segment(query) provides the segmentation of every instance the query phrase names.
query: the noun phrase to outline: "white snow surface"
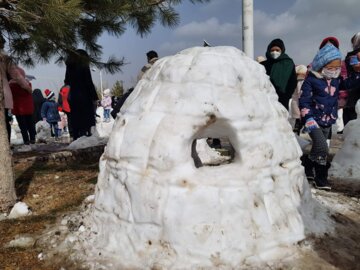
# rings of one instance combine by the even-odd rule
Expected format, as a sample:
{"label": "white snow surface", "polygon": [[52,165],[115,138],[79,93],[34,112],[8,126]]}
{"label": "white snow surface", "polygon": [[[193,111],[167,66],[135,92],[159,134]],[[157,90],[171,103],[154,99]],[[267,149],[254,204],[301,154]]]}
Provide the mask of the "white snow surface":
{"label": "white snow surface", "polygon": [[24,216],[26,216],[30,214],[30,212],[29,208],[26,203],[22,202],[17,202],[13,207],[8,217],[10,219],[18,218]]}
{"label": "white snow surface", "polygon": [[35,124],[36,133],[36,138],[38,142],[42,142],[44,143],[48,142],[52,140],[51,133],[51,129],[50,124],[45,121],[40,121]]}
{"label": "white snow surface", "polygon": [[358,101],[356,105],[357,119],[350,121],[345,127],[343,133],[344,142],[341,149],[337,152],[332,161],[331,166],[329,170],[329,175],[332,177],[340,180],[340,179],[360,181],[360,101]]}
{"label": "white snow surface", "polygon": [[[85,219],[86,230],[79,235],[78,257],[88,262],[91,269],[99,269],[103,267],[110,269],[219,269],[237,269],[249,266],[267,265],[270,261],[282,259],[291,253],[293,245],[304,238],[306,233],[322,233],[331,228],[331,224],[322,208],[313,200],[300,160],[301,150],[289,123],[287,110],[277,101],[277,96],[263,67],[235,47],[195,47],[157,61],[139,82],[119,113],[104,152],[100,160],[100,171],[96,188],[94,208]],[[207,166],[196,168],[191,153],[194,140],[207,137],[215,138],[228,137],[235,150],[235,156],[231,163],[218,166]]]}

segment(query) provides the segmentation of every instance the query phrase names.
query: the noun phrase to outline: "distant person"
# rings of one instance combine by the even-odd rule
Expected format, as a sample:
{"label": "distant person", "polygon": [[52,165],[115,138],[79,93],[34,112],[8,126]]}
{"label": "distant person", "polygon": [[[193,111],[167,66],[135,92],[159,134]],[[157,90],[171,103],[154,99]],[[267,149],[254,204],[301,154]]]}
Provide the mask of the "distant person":
{"label": "distant person", "polygon": [[120,97],[116,105],[111,112],[111,116],[115,119],[121,108],[125,102],[126,100],[130,95],[133,92],[134,88],[129,88],[127,92]]}
{"label": "distant person", "polygon": [[73,139],[75,140],[82,136],[91,136],[91,127],[96,125],[94,104],[97,102],[98,98],[92,79],[90,68],[90,58],[87,52],[81,49],[79,49],[74,52],[69,53],[66,60],[65,84],[70,86],[70,96],[69,101],[71,112],[71,124],[73,132]]}
{"label": "distant person", "polygon": [[12,79],[23,89],[31,91],[31,87],[29,86],[28,81],[24,79],[17,68],[16,64],[12,60],[3,50],[5,45],[5,39],[0,34],[0,73],[2,85],[4,96],[4,110],[8,140],[10,143],[11,133],[11,123],[12,119],[10,111],[13,107],[13,102],[12,93],[9,84],[9,80]]}
{"label": "distant person", "polygon": [[47,88],[44,92],[46,97],[46,101],[43,103],[41,111],[41,115],[44,121],[45,121],[50,125],[52,134],[54,134],[55,138],[55,140],[58,140],[60,133],[59,135],[59,131],[58,122],[62,120],[58,111],[58,104],[55,100],[55,96],[54,92],[48,89]]}
{"label": "distant person", "polygon": [[71,120],[71,110],[69,102],[70,88],[70,86],[68,85],[63,85],[60,89],[58,99],[58,103],[61,109],[60,111],[61,111],[66,114],[67,124],[68,129],[70,134],[70,137],[73,137],[72,123]]}
{"label": "distant person", "polygon": [[[20,129],[23,141],[25,145],[34,144],[36,135],[35,124],[33,120],[34,105],[30,82],[28,82],[29,89],[23,89],[16,81],[12,79],[9,83],[12,92],[13,98],[13,105],[12,114],[15,115],[17,121]],[[24,79],[26,79],[25,72],[22,68],[18,67],[19,72]]]}
{"label": "distant person", "polygon": [[142,68],[138,76],[138,81],[141,80],[144,75],[158,59],[158,53],[152,50],[146,53],[148,63],[142,67]]}
{"label": "distant person", "polygon": [[301,95],[301,88],[306,76],[307,72],[307,67],[304,65],[297,65],[295,71],[296,69],[297,81],[297,85],[291,99],[291,116],[295,121],[294,125],[293,132],[299,135],[302,128],[301,118],[299,106],[299,99]]}
{"label": "distant person", "polygon": [[34,109],[33,116],[33,120],[35,124],[40,121],[42,120],[41,113],[41,109],[42,105],[46,100],[43,95],[40,89],[36,88],[38,89],[34,89],[32,93]]}
{"label": "distant person", "polygon": [[103,108],[103,114],[104,122],[110,122],[110,113],[111,109],[112,99],[110,95],[111,90],[109,89],[105,89],[104,92],[104,96],[102,100],[101,101],[101,105]]}
{"label": "distant person", "polygon": [[275,39],[270,42],[267,48],[266,55],[267,60],[260,63],[265,66],[266,72],[277,93],[279,102],[288,110],[289,108],[289,101],[296,87],[297,83],[295,68],[295,65],[293,61],[285,52],[285,47],[284,42],[280,39]]}
{"label": "distant person", "polygon": [[[360,76],[360,32],[359,32],[353,36],[351,40],[353,50],[347,53],[345,60],[347,72],[348,77]],[[343,111],[343,118],[344,126],[350,121],[356,119],[357,115],[355,110],[355,106],[357,102],[360,98],[360,88],[355,88],[348,91],[347,100],[344,106]]]}

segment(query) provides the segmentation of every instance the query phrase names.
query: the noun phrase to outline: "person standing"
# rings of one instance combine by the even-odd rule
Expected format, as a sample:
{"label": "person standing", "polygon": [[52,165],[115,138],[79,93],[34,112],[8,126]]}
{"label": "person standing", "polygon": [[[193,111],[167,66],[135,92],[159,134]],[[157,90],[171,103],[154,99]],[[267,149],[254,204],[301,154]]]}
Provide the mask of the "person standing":
{"label": "person standing", "polygon": [[[326,141],[332,125],[334,124],[337,118],[339,89],[349,89],[360,86],[360,77],[351,77],[344,80],[340,77],[341,69],[341,53],[333,44],[327,44],[319,50],[312,63],[311,69],[306,78],[302,86],[302,92],[299,101],[301,116],[305,124],[304,130],[309,133],[312,140],[312,147],[309,156],[309,160],[313,163],[305,165],[315,167],[315,187],[319,189],[331,190],[331,187],[327,179],[328,173],[327,160],[329,147]],[[305,171],[310,169],[305,167]]]}
{"label": "person standing", "polygon": [[65,86],[62,86],[59,92],[58,101],[60,108],[61,106],[61,111],[65,113],[66,115],[67,123],[67,127],[71,138],[72,137],[73,137],[72,123],[71,120],[71,111],[69,102],[70,88],[68,85],[63,85]]}
{"label": "person standing", "polygon": [[33,118],[34,124],[42,120],[41,113],[41,109],[42,105],[45,101],[46,100],[43,95],[40,89],[36,88],[38,89],[34,89],[32,93],[34,107]]}
{"label": "person standing", "polygon": [[110,94],[110,89],[105,89],[104,92],[104,96],[102,100],[101,101],[101,105],[103,108],[103,112],[104,122],[110,122],[110,113],[112,106],[111,108],[112,100]]}
{"label": "person standing", "polygon": [[267,48],[266,55],[267,60],[260,63],[264,65],[267,74],[270,78],[270,80],[274,87],[279,98],[279,101],[288,111],[289,107],[289,101],[297,85],[297,81],[295,69],[295,65],[293,61],[285,52],[285,47],[284,42],[280,39],[273,39],[269,44]]}
{"label": "person standing", "polygon": [[295,121],[293,131],[295,133],[300,136],[300,131],[302,127],[299,105],[299,99],[301,95],[301,88],[306,76],[307,72],[307,67],[304,65],[298,65],[297,67],[296,65],[297,84],[296,88],[292,96],[291,103],[291,116]]}
{"label": "person standing", "polygon": [[[356,76],[360,76],[360,32],[359,32],[353,36],[351,40],[353,50],[347,53],[345,60],[347,72],[348,77]],[[360,98],[360,89],[355,88],[348,91],[347,100],[344,106],[343,111],[343,118],[344,126],[350,121],[356,119],[357,115],[355,110],[355,106],[357,102]]]}
{"label": "person standing", "polygon": [[70,94],[68,97],[71,113],[71,124],[73,132],[73,139],[75,140],[82,136],[91,136],[91,127],[96,125],[94,105],[98,99],[98,97],[92,79],[90,68],[90,58],[87,52],[81,49],[79,49],[74,52],[69,53],[65,63],[66,65],[65,82],[70,88]]}
{"label": "person standing", "polygon": [[48,89],[47,88],[44,92],[46,97],[46,101],[43,103],[41,111],[41,115],[44,121],[45,121],[50,124],[52,134],[54,134],[55,138],[56,141],[59,137],[59,133],[58,122],[62,120],[61,119],[58,110],[58,104],[55,100],[55,96],[54,92]]}
{"label": "person standing", "polygon": [[158,59],[158,55],[156,51],[150,50],[152,51],[147,52],[146,54],[148,63],[142,67],[142,68],[139,74],[138,75],[138,81],[141,80],[144,75],[152,66]]}
{"label": "person standing", "polygon": [[[28,89],[24,89],[14,80],[10,80],[9,84],[12,92],[13,98],[13,105],[12,114],[15,115],[17,121],[20,129],[24,144],[28,145],[35,143],[36,130],[35,129],[35,124],[33,120],[34,105],[33,100],[32,91]],[[26,78],[24,70],[22,68],[18,67],[19,72],[24,79]],[[28,84],[31,88],[31,85],[28,81]]]}
{"label": "person standing", "polygon": [[11,125],[10,123],[12,119],[10,116],[10,111],[13,107],[13,99],[11,90],[9,84],[9,80],[13,79],[22,89],[30,91],[32,90],[27,81],[21,75],[18,70],[16,65],[8,55],[3,51],[5,43],[5,39],[0,35],[0,73],[3,91],[4,97],[4,109],[6,125],[6,128],[8,136],[8,140],[10,143],[11,133]]}

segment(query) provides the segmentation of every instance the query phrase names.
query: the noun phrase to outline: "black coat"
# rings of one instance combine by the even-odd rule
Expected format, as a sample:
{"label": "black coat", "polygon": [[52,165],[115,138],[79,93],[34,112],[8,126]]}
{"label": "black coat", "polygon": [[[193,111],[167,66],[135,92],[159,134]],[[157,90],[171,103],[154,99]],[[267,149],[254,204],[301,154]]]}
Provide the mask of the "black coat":
{"label": "black coat", "polygon": [[66,64],[65,84],[70,85],[70,93],[68,98],[71,111],[71,119],[73,128],[77,130],[82,131],[90,130],[90,128],[96,124],[95,115],[94,102],[98,100],[98,97],[92,79],[89,64],[84,62],[74,60],[76,61],[67,61]]}
{"label": "black coat", "polygon": [[40,89],[35,89],[32,94],[33,98],[34,107],[33,118],[35,124],[40,121],[42,120],[41,114],[41,110],[42,106],[46,99],[44,98]]}

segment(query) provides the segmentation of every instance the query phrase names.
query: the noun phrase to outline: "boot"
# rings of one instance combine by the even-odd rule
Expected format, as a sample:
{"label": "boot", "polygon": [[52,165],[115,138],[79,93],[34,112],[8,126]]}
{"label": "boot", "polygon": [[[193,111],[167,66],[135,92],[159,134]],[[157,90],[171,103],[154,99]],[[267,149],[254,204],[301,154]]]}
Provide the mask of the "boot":
{"label": "boot", "polygon": [[315,188],[325,190],[331,190],[331,187],[327,179],[328,175],[328,167],[325,165],[321,165],[317,163],[315,163],[315,173],[314,184]]}
{"label": "boot", "polygon": [[302,166],[303,165],[305,169],[305,173],[307,178],[309,181],[313,181],[314,179],[314,162],[309,159],[307,155],[305,155],[301,158],[302,162]]}
{"label": "boot", "polygon": [[295,122],[293,130],[294,134],[295,132],[299,137],[301,129],[302,128],[302,124],[300,119],[296,119]]}

